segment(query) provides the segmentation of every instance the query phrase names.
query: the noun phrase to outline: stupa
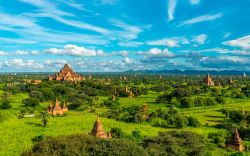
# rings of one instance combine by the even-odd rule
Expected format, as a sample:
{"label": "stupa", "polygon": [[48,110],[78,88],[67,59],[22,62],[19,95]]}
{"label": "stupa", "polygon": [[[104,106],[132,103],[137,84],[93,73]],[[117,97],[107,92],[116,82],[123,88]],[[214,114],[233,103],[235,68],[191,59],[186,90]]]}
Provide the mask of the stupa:
{"label": "stupa", "polygon": [[236,128],[233,129],[233,134],[231,139],[226,143],[226,147],[229,148],[236,150],[241,152],[244,151],[244,146],[243,141],[242,141]]}
{"label": "stupa", "polygon": [[112,137],[110,132],[106,133],[103,129],[101,120],[100,120],[99,116],[98,116],[93,128],[91,134],[96,137],[101,138],[110,138]]}

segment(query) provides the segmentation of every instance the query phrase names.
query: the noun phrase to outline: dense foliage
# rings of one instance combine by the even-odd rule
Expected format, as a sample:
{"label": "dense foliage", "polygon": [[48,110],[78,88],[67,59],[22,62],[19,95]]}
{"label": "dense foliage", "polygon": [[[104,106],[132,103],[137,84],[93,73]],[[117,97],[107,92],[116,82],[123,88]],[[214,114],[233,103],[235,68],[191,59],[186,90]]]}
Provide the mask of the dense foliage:
{"label": "dense foliage", "polygon": [[[33,147],[31,151],[26,152],[21,155],[26,156],[40,156],[44,155],[57,156],[68,155],[72,156],[77,155],[93,155],[102,156],[100,155],[112,156],[116,155],[123,156],[131,155],[132,156],[145,156],[149,155],[158,156],[162,155],[169,156],[199,156],[204,154],[206,150],[206,146],[207,142],[202,135],[200,135],[190,132],[176,132],[168,132],[160,133],[158,137],[144,138],[140,144],[136,144],[132,141],[121,139],[99,139],[91,136],[81,135],[75,135],[64,137],[52,138],[39,142]],[[134,136],[139,136],[137,131],[132,132]]]}

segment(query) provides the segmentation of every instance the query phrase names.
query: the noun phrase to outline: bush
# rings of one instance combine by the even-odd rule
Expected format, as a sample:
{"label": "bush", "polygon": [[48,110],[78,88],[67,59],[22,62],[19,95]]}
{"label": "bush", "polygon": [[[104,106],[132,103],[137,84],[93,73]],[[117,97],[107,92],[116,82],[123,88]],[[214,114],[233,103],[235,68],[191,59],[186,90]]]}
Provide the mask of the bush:
{"label": "bush", "polygon": [[188,122],[188,126],[195,127],[200,127],[201,125],[201,124],[196,118],[192,117],[187,117]]}
{"label": "bush", "polygon": [[102,139],[96,138],[92,136],[80,135],[73,135],[71,136],[67,136],[54,138],[50,138],[46,140],[36,143],[32,149],[32,150],[23,153],[22,156],[43,156],[47,155],[54,156],[60,156],[64,155],[73,156],[75,155],[80,156],[90,155],[103,156],[112,156],[114,155],[125,156],[129,155],[134,156],[147,156],[148,154],[147,152],[143,150],[143,148],[130,141],[126,140],[114,139]]}
{"label": "bush", "polygon": [[0,106],[1,109],[10,109],[11,107],[10,101],[6,98],[7,99],[3,99],[2,104]]}
{"label": "bush", "polygon": [[144,146],[146,150],[151,155],[157,155],[176,156],[200,156],[204,154],[202,153],[205,153],[207,140],[205,140],[203,136],[192,132],[179,132],[173,131],[171,132],[165,132],[159,133],[159,136],[152,138],[148,138],[144,140]]}

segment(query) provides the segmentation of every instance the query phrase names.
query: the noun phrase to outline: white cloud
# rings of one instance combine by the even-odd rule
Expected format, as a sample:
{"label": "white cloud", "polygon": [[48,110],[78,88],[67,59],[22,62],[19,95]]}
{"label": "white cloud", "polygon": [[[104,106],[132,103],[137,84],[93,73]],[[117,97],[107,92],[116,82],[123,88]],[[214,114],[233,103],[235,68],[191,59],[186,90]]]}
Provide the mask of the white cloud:
{"label": "white cloud", "polygon": [[175,55],[167,49],[166,48],[162,50],[157,48],[153,48],[149,50],[149,56],[156,57],[172,57]]}
{"label": "white cloud", "polygon": [[187,38],[183,37],[169,37],[171,38],[166,38],[158,40],[150,41],[147,42],[148,45],[159,45],[171,47],[180,47],[180,44],[189,44],[189,42]]}
{"label": "white cloud", "polygon": [[224,45],[227,45],[233,47],[239,47],[245,49],[250,49],[250,35],[246,35],[248,36],[244,36],[240,38],[236,38],[238,39],[223,42]]}
{"label": "white cloud", "polygon": [[101,50],[88,49],[84,47],[76,46],[78,45],[74,45],[68,44],[70,45],[65,45],[63,49],[53,48],[48,49],[45,51],[52,54],[63,55],[80,56],[95,56],[99,54],[102,55],[105,53]]}
{"label": "white cloud", "polygon": [[126,64],[130,64],[133,63],[133,60],[132,60],[127,57],[125,59],[124,57],[124,61]]}
{"label": "white cloud", "polygon": [[216,19],[220,18],[224,15],[221,13],[217,13],[219,14],[214,14],[212,15],[208,14],[196,17],[185,21],[180,24],[180,26],[189,25],[190,25],[202,22],[208,21],[212,21]]}
{"label": "white cloud", "polygon": [[194,36],[192,40],[190,40],[198,44],[204,44],[207,38],[207,35],[205,34],[199,34],[201,35]]}
{"label": "white cloud", "polygon": [[124,50],[120,51],[115,51],[111,53],[111,56],[122,56],[127,57],[128,55],[128,51]]}
{"label": "white cloud", "polygon": [[196,5],[200,3],[200,0],[190,0],[190,2],[192,5]]}
{"label": "white cloud", "polygon": [[30,52],[32,53],[30,54],[34,55],[38,55],[40,53],[36,50],[34,50]]}
{"label": "white cloud", "polygon": [[9,54],[3,51],[0,51],[0,56],[4,56]]}
{"label": "white cloud", "polygon": [[127,39],[125,40],[130,40],[138,38],[138,36],[142,31],[143,33],[143,29],[142,28],[137,26],[131,25],[122,21],[118,19],[110,18],[109,21],[112,25],[122,29],[122,31],[116,30],[114,30],[112,35],[111,36],[111,37],[120,38],[122,39],[120,40]]}
{"label": "white cloud", "polygon": [[174,18],[174,16],[175,8],[177,4],[177,0],[168,0],[168,21],[172,21]]}
{"label": "white cloud", "polygon": [[140,42],[130,41],[126,41],[124,42],[122,41],[117,44],[123,47],[137,47],[142,45],[144,43]]}
{"label": "white cloud", "polygon": [[38,63],[33,60],[28,60],[26,61],[22,59],[14,59],[6,61],[5,60],[4,65],[5,67],[16,68],[21,68],[25,67],[35,69],[40,69],[44,67],[42,64]]}
{"label": "white cloud", "polygon": [[17,50],[15,53],[15,55],[28,55],[29,53],[27,51]]}

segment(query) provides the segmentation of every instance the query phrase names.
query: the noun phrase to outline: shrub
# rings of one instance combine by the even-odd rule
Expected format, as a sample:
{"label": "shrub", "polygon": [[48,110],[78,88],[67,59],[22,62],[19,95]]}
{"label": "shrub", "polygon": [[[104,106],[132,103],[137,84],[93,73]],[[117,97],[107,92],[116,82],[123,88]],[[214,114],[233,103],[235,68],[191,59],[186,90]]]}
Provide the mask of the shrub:
{"label": "shrub", "polygon": [[195,118],[191,116],[189,117],[187,117],[188,122],[188,126],[195,127],[200,127],[201,125],[201,123]]}
{"label": "shrub", "polygon": [[57,156],[64,155],[76,156],[94,155],[101,156],[108,155],[106,156],[118,155],[123,156],[128,155],[139,156],[144,155],[142,156],[147,156],[148,154],[147,152],[143,150],[143,148],[128,140],[112,139],[102,139],[96,138],[92,136],[80,135],[74,135],[70,136],[67,136],[54,138],[50,138],[46,140],[36,143],[32,149],[32,150],[23,153],[22,156],[46,156],[44,155]]}

